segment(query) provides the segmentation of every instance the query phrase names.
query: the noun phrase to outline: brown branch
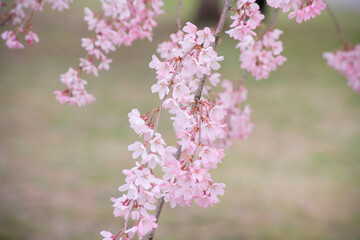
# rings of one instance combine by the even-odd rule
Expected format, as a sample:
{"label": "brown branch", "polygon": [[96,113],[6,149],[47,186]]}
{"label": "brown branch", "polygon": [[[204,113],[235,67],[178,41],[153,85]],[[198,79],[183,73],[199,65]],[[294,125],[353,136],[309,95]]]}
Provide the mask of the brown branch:
{"label": "brown branch", "polygon": [[12,15],[13,14],[9,14],[0,22],[0,26],[6,25],[4,24],[6,23],[11,19]]}
{"label": "brown branch", "polygon": [[[156,214],[156,224],[158,221],[164,204],[164,197],[161,197],[159,200],[158,205],[157,203]],[[153,229],[149,234],[146,239],[149,240],[153,240],[155,232],[155,229]]]}
{"label": "brown branch", "polygon": [[231,0],[225,0],[224,6],[222,12],[218,25],[215,31],[214,38],[215,36],[215,41],[212,45],[213,49],[215,49],[219,39],[220,39],[221,34],[223,30],[226,19],[227,14],[228,12],[231,8]]}
{"label": "brown branch", "polygon": [[182,3],[182,0],[179,0],[178,3],[177,19],[177,26],[178,30],[181,30],[182,26],[181,28],[181,11],[182,5],[181,7]]}
{"label": "brown branch", "polygon": [[346,44],[345,39],[344,41],[344,37],[340,28],[340,26],[333,12],[329,6],[327,2],[326,4],[328,5],[326,7],[329,14],[333,21],[336,28],[337,33],[342,44]]}

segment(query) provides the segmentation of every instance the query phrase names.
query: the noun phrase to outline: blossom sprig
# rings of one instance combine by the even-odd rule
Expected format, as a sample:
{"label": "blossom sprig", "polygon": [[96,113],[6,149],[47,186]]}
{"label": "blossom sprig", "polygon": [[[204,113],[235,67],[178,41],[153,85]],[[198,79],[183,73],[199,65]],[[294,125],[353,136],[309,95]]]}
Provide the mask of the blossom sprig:
{"label": "blossom sprig", "polygon": [[[172,206],[191,206],[193,202],[202,207],[211,206],[219,201],[218,195],[223,195],[225,185],[221,183],[214,183],[208,170],[214,169],[224,156],[224,149],[219,147],[219,141],[226,136],[224,130],[227,126],[223,122],[227,113],[224,106],[224,102],[219,96],[217,102],[209,99],[210,86],[205,86],[202,97],[195,98],[200,80],[204,76],[209,76],[211,85],[216,85],[220,83],[220,74],[211,72],[220,68],[219,61],[223,60],[223,57],[219,57],[211,45],[216,41],[209,28],[201,30],[191,23],[187,23],[183,30],[171,35],[171,40],[159,45],[158,51],[163,59],[161,60],[154,55],[148,67],[155,69],[157,81],[151,88],[152,92],[158,94],[161,101],[159,107],[141,115],[137,109],[133,109],[129,115],[130,125],[138,135],[143,137],[144,141],[137,141],[128,147],[134,159],[138,159],[135,167],[129,170],[124,170],[126,184],[120,187],[120,191],[125,192],[121,198],[113,199],[114,215],[125,217],[125,223],[121,233],[117,237],[121,239],[133,238],[136,234],[140,238],[153,229],[157,227],[155,216],[148,212],[153,210],[155,201],[162,198]],[[181,145],[179,154],[175,147],[165,145],[165,141],[157,131],[157,123],[162,110],[169,110],[179,145]],[[161,178],[154,177],[153,170],[158,166],[164,174]],[[102,232],[105,239],[117,236],[108,232]],[[127,227],[128,217],[134,221],[134,226]]]}
{"label": "blossom sprig", "polygon": [[321,11],[325,9],[326,5],[324,1],[322,0],[267,0],[267,4],[272,7],[277,8],[282,8],[283,12],[287,12],[291,10],[293,10],[293,12],[289,13],[288,16],[290,19],[295,18],[298,23],[304,22],[312,18],[314,18],[318,15],[320,15]]}
{"label": "blossom sprig", "polygon": [[0,0],[0,11],[3,10],[5,11],[0,13],[0,26],[5,24],[9,22],[13,25],[13,29],[8,30],[4,31],[1,35],[2,39],[6,42],[7,47],[14,49],[20,49],[24,48],[23,43],[19,40],[19,36],[23,34],[25,41],[29,44],[27,45],[33,46],[35,42],[39,42],[39,38],[37,34],[33,31],[33,28],[31,20],[35,12],[42,11],[45,3],[52,5],[52,9],[56,10],[61,11],[65,9],[69,9],[70,4],[74,0],[41,0],[43,1],[35,0],[14,0],[14,3],[9,6]]}
{"label": "blossom sprig", "polygon": [[327,64],[333,68],[338,71],[346,77],[348,81],[348,85],[352,87],[356,92],[360,92],[360,43],[353,46],[346,44],[343,50],[339,50],[332,52],[327,52],[322,55],[327,60]]}
{"label": "blossom sprig", "polygon": [[251,122],[251,114],[252,110],[248,104],[241,108],[241,104],[247,99],[247,90],[242,83],[244,79],[239,83],[234,85],[231,81],[224,80],[221,85],[224,89],[224,91],[219,93],[218,101],[221,101],[227,113],[224,118],[222,123],[226,125],[225,130],[226,136],[222,142],[225,147],[229,147],[232,139],[247,139],[248,136],[252,131],[254,127],[254,123]]}
{"label": "blossom sprig", "polygon": [[236,14],[230,17],[235,21],[230,26],[230,30],[226,31],[229,36],[239,41],[236,47],[240,49],[240,57],[239,59],[241,63],[240,67],[248,71],[258,80],[268,78],[270,72],[278,68],[276,67],[282,65],[286,58],[280,55],[283,50],[283,46],[281,41],[279,41],[279,37],[282,31],[278,30],[273,30],[271,25],[268,29],[265,34],[258,36],[254,30],[261,25],[261,21],[265,18],[260,12],[260,9],[254,0],[238,0],[237,5]]}
{"label": "blossom sprig", "polygon": [[[86,57],[80,59],[80,63],[76,71],[78,76],[73,76],[75,70],[71,68],[64,74],[61,75],[61,82],[66,85],[65,91],[55,91],[56,99],[61,103],[67,103],[71,105],[83,106],[94,101],[96,99],[84,89],[87,81],[82,78],[82,73],[92,74],[97,77],[98,71],[104,69],[109,70],[112,59],[107,56],[111,51],[114,51],[122,45],[129,46],[137,39],[142,39],[146,38],[151,41],[153,28],[157,26],[154,17],[158,16],[164,12],[160,9],[164,2],[161,0],[141,0],[137,1],[117,0],[101,0],[102,6],[101,10],[95,12],[86,7],[84,11],[85,15],[84,20],[88,23],[88,30],[96,32],[94,37],[81,39],[81,45],[87,52]],[[72,76],[68,78],[66,76]]]}
{"label": "blossom sprig", "polygon": [[246,36],[256,36],[256,33],[252,30],[254,30],[259,26],[261,22],[264,18],[264,14],[261,14],[259,5],[253,0],[238,0],[236,4],[237,4],[236,14],[230,17],[234,20],[230,27],[231,29],[225,32],[232,38],[239,41],[244,41]]}
{"label": "blossom sprig", "polygon": [[273,30],[269,29],[261,38],[259,38],[256,42],[252,36],[247,36],[245,41],[241,42],[236,46],[240,48],[241,55],[239,59],[241,63],[240,67],[250,72],[257,80],[264,79],[268,78],[271,71],[274,71],[286,61],[286,57],[282,56],[283,46],[282,42],[279,40],[279,36],[283,33],[282,31],[277,29]]}

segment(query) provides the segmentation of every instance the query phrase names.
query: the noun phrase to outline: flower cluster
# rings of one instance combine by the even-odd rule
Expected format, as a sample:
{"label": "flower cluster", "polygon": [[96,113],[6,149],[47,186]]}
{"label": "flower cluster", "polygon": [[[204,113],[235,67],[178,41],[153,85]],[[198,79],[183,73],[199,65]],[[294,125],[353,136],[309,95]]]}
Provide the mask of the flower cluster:
{"label": "flower cluster", "polygon": [[75,70],[71,68],[66,73],[62,74],[60,78],[62,83],[66,85],[67,89],[63,91],[54,91],[56,98],[61,104],[66,103],[72,105],[74,104],[78,106],[83,106],[94,101],[95,99],[92,95],[87,93],[85,89],[85,85],[87,84],[87,81],[80,78],[80,74],[77,72],[81,71],[81,69]]}
{"label": "flower cluster", "polygon": [[247,98],[247,89],[241,84],[237,84],[235,85],[231,82],[227,80],[224,80],[221,85],[224,89],[225,92],[219,93],[219,100],[227,110],[227,114],[224,118],[223,122],[226,126],[224,130],[225,130],[226,136],[223,140],[224,146],[229,146],[232,139],[247,139],[248,135],[252,132],[254,125],[251,121],[251,110],[249,105],[247,105],[242,109],[239,108],[240,104],[244,102]]}
{"label": "flower cluster", "polygon": [[[119,190],[125,193],[119,198],[113,199],[114,215],[125,217],[124,227],[115,235],[106,231],[100,232],[104,239],[130,239],[137,234],[140,239],[157,226],[156,217],[148,212],[155,209],[154,203],[161,198],[170,203],[171,207],[180,206],[190,206],[194,203],[202,207],[212,206],[219,201],[218,195],[223,195],[225,185],[221,183],[215,183],[212,179],[209,171],[215,168],[224,156],[224,149],[218,146],[229,137],[244,138],[251,131],[252,125],[249,121],[250,110],[246,107],[244,111],[233,109],[247,97],[245,88],[226,89],[232,83],[225,81],[222,86],[226,88],[225,92],[211,99],[211,86],[205,86],[201,94],[198,87],[207,75],[211,85],[216,86],[221,82],[219,73],[211,73],[220,68],[219,61],[223,60],[213,49],[215,38],[209,28],[201,30],[191,23],[187,23],[183,30],[171,35],[171,39],[159,45],[158,51],[163,59],[162,61],[154,55],[149,66],[156,70],[157,81],[151,88],[152,92],[158,94],[161,101],[160,106],[141,116],[137,109],[133,109],[129,114],[130,127],[139,135],[143,137],[144,141],[138,141],[128,146],[128,150],[132,152],[132,157],[138,160],[135,167],[129,170],[124,170],[126,184],[122,185]],[[160,133],[156,132],[160,115],[163,110],[169,110],[178,142],[178,148],[166,145]],[[162,178],[157,178],[154,174],[154,170],[157,166],[162,170]],[[128,227],[129,218],[133,220],[133,226]],[[230,129],[229,133],[224,132]]]}
{"label": "flower cluster", "polygon": [[260,13],[259,6],[254,0],[237,0],[237,7],[236,14],[230,17],[235,21],[230,25],[231,29],[225,32],[231,37],[239,41],[244,41],[245,37],[250,35],[251,36],[256,36],[256,33],[252,30],[254,30],[259,26],[264,17],[265,16]]}
{"label": "flower cluster", "polygon": [[91,38],[82,38],[81,45],[87,52],[86,58],[80,58],[80,63],[77,69],[77,76],[73,78],[75,82],[83,83],[74,88],[72,84],[68,84],[67,81],[63,81],[64,76],[72,76],[74,70],[70,67],[67,73],[61,75],[61,81],[68,87],[63,91],[55,91],[56,98],[62,103],[67,103],[82,106],[93,101],[94,97],[86,92],[84,86],[87,82],[80,76],[84,72],[98,76],[98,71],[104,69],[109,70],[112,60],[106,56],[110,51],[114,51],[123,44],[127,46],[131,45],[134,40],[147,38],[148,40],[152,40],[152,30],[157,24],[153,18],[164,12],[160,9],[163,4],[162,0],[140,0],[136,1],[120,0],[101,0],[102,4],[102,11],[92,12],[89,8],[85,8],[85,16],[84,18],[88,25],[88,29],[95,32],[95,36]]}
{"label": "flower cluster", "polygon": [[24,38],[31,47],[35,42],[39,42],[39,39],[37,35],[32,29],[31,19],[34,13],[38,11],[42,11],[44,4],[47,3],[51,4],[53,9],[60,11],[64,9],[68,9],[70,3],[74,0],[45,0],[41,1],[37,0],[15,0],[13,4],[7,9],[6,8],[7,4],[0,1],[0,11],[2,7],[6,10],[0,15],[0,22],[3,24],[7,22],[11,22],[15,26],[16,26],[14,30],[8,30],[3,32],[1,36],[4,41],[5,41],[7,46],[12,49],[21,49],[25,46],[20,42],[18,37],[20,34],[24,35]]}
{"label": "flower cluster", "polygon": [[254,31],[260,24],[264,17],[260,12],[258,4],[255,3],[255,0],[238,0],[237,5],[236,14],[230,17],[235,21],[230,26],[231,29],[225,32],[231,37],[240,42],[236,45],[241,51],[240,58],[241,64],[241,68],[245,69],[250,72],[257,80],[267,78],[269,74],[272,70],[276,70],[277,66],[282,65],[286,58],[280,55],[283,49],[282,42],[277,40],[282,32],[279,30],[271,30],[266,32],[259,40],[255,41],[257,36]]}
{"label": "flower cluster", "polygon": [[300,23],[303,21],[307,21],[311,18],[315,18],[318,14],[319,16],[322,9],[323,11],[326,7],[326,5],[323,0],[271,0],[267,0],[267,4],[272,7],[277,8],[282,8],[284,12],[289,12],[292,8],[293,12],[289,13],[288,17],[291,19],[295,17],[297,22]]}
{"label": "flower cluster", "polygon": [[324,58],[327,60],[327,64],[335,69],[347,77],[348,81],[348,85],[352,87],[355,91],[360,92],[360,44],[358,44],[353,47],[346,46],[347,49],[343,50],[339,50],[334,52],[327,52],[323,54]]}
{"label": "flower cluster", "polygon": [[241,42],[237,45],[241,51],[240,57],[241,67],[252,73],[256,80],[264,79],[268,78],[270,72],[276,70],[278,66],[282,65],[286,60],[285,56],[280,55],[283,50],[283,45],[279,38],[282,33],[281,30],[276,29],[267,31],[259,40],[255,42],[253,38],[249,35],[246,40],[247,41]]}

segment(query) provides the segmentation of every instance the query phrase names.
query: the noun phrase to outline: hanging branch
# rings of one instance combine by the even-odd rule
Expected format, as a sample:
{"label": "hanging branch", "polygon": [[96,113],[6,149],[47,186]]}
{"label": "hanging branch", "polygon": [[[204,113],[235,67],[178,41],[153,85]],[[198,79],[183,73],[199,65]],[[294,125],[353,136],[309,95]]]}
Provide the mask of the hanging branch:
{"label": "hanging branch", "polygon": [[341,42],[341,43],[345,45],[346,43],[339,24],[332,10],[329,6],[327,2],[327,6],[326,8],[329,14],[333,21],[336,28],[337,33],[339,37],[339,39]]}
{"label": "hanging branch", "polygon": [[269,26],[267,27],[272,30],[274,28],[275,24],[277,21],[279,14],[279,8],[277,8],[276,10],[275,8],[274,15]]}
{"label": "hanging branch", "polygon": [[[226,0],[224,5],[220,19],[214,34],[215,40],[213,44],[212,43],[212,48],[215,49],[219,40],[225,24],[226,18],[228,12],[231,8],[231,0]],[[206,77],[205,73],[201,79],[195,94],[194,99],[197,103],[199,99],[200,100],[202,92],[205,82],[207,75]],[[162,196],[159,200],[156,210],[156,222],[158,222],[164,203],[164,199]],[[146,239],[148,240],[152,240],[154,239],[155,229],[153,229],[148,235]],[[176,159],[179,160],[181,155],[181,145],[179,145],[175,156]],[[181,0],[179,2],[179,7],[181,3]],[[179,18],[179,14],[178,15],[178,20]],[[179,24],[179,19],[178,22]],[[179,13],[179,9],[178,12]]]}
{"label": "hanging branch", "polygon": [[181,12],[182,4],[182,0],[179,0],[178,3],[177,19],[177,26],[178,30],[181,30],[182,26],[181,25]]}
{"label": "hanging branch", "polygon": [[[231,8],[231,0],[226,0],[224,5],[220,19],[214,35],[215,39],[215,40],[212,44],[212,48],[215,50],[216,47],[219,39],[220,39],[221,33],[223,30],[226,19],[226,16],[228,12]],[[196,91],[195,96],[194,98],[197,103],[200,98],[201,98],[202,91],[204,87],[205,82],[207,75],[204,74],[200,81],[200,82]]]}
{"label": "hanging branch", "polygon": [[[159,199],[159,201],[156,208],[156,223],[158,223],[159,218],[165,201],[163,196]],[[175,159],[179,160],[182,152],[181,151],[181,145],[179,145],[177,151],[175,155]],[[149,240],[153,240],[155,232],[155,229],[153,229],[148,235],[146,239]]]}

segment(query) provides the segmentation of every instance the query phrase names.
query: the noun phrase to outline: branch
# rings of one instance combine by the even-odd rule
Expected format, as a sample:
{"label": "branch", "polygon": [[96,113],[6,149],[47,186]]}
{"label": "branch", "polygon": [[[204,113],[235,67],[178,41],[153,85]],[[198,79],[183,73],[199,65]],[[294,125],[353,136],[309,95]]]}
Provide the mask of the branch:
{"label": "branch", "polygon": [[[156,208],[156,223],[158,223],[159,218],[165,201],[163,196],[159,199],[159,201]],[[176,159],[179,160],[182,152],[181,151],[181,145],[179,145],[176,153],[175,156]],[[146,239],[147,240],[153,240],[155,232],[155,229],[153,229],[148,235]]]}
{"label": "branch", "polygon": [[228,12],[231,8],[231,0],[225,0],[225,2],[219,22],[214,35],[215,39],[215,41],[212,45],[213,49],[215,49],[219,39],[220,39],[221,33],[224,27],[225,22],[226,20],[226,16]]}
{"label": "branch", "polygon": [[177,26],[178,30],[181,30],[182,26],[181,28],[181,10],[182,0],[180,0],[178,1],[178,5],[177,20]]}
{"label": "branch", "polygon": [[[215,41],[212,45],[213,49],[215,49],[219,40],[225,24],[226,18],[228,12],[231,8],[231,0],[225,0],[225,2],[221,16],[217,27],[215,31],[214,38],[215,36]],[[204,86],[207,75],[206,77],[205,73],[201,79],[195,94],[194,99],[197,103],[200,98],[201,98],[202,90]],[[160,197],[156,210],[156,222],[158,222],[164,203],[164,197]],[[176,159],[179,160],[181,155],[181,145],[179,145],[176,153],[175,156]],[[155,229],[153,229],[147,237],[147,240],[152,240],[154,239]],[[179,7],[181,3],[181,0],[179,0]],[[178,20],[179,18],[179,14],[178,15]],[[178,12],[179,13],[179,9]]]}
{"label": "branch", "polygon": [[[174,78],[175,80],[176,74],[178,74],[179,73],[185,58],[189,55],[194,48],[192,48],[182,56],[180,61],[177,66],[174,73],[173,74],[170,81],[170,85],[173,84]],[[157,130],[158,125],[160,117],[160,114],[162,110],[162,106],[164,102],[167,97],[167,95],[165,95],[161,101],[161,102],[159,106],[159,110],[155,124],[153,136],[154,136]]]}
{"label": "branch", "polygon": [[345,39],[344,41],[344,37],[341,31],[340,26],[333,12],[329,6],[328,3],[327,4],[326,8],[329,14],[333,21],[337,31],[337,33],[342,44],[346,44]]}
{"label": "branch", "polygon": [[270,24],[268,27],[268,28],[272,30],[274,28],[275,24],[277,21],[279,14],[279,8],[277,8],[276,10],[275,8],[274,15]]}
{"label": "branch", "polygon": [[[215,40],[212,45],[212,48],[215,50],[216,47],[220,38],[222,30],[223,30],[226,19],[226,16],[228,12],[231,8],[231,0],[226,0],[222,12],[219,22],[214,35],[215,39]],[[197,102],[200,100],[204,86],[207,75],[204,74],[200,81],[194,97],[195,101]]]}

